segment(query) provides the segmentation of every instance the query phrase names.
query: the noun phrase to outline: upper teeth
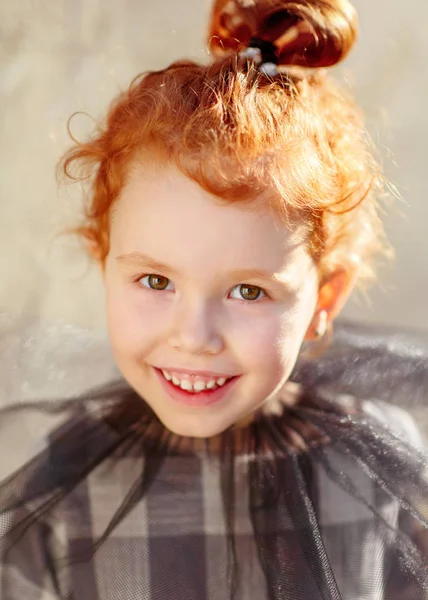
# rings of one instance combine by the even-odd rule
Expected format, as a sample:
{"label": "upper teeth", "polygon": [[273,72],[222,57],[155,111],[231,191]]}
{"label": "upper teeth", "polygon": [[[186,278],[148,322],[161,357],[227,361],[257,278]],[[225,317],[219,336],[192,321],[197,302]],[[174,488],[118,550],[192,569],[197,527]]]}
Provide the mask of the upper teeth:
{"label": "upper teeth", "polygon": [[175,375],[169,373],[168,371],[162,370],[163,375],[166,379],[182,389],[188,391],[200,392],[206,389],[213,389],[216,385],[220,386],[224,385],[227,379],[223,377],[217,378],[213,378],[207,381],[203,381],[202,379],[198,379],[193,382],[183,376],[183,378],[180,378]]}

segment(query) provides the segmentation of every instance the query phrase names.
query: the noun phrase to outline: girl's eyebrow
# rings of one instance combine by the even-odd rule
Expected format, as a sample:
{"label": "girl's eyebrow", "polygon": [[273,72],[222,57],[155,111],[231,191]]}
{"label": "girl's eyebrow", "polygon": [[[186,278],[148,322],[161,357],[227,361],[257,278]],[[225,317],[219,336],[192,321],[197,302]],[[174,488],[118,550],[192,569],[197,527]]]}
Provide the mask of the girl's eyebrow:
{"label": "girl's eyebrow", "polygon": [[[116,260],[120,263],[126,266],[142,268],[149,268],[158,271],[174,275],[180,274],[176,269],[138,251],[129,253],[117,256]],[[285,276],[270,272],[262,269],[252,268],[242,268],[229,271],[227,275],[231,278],[243,280],[248,279],[256,279],[265,281],[271,284],[279,284],[285,287],[290,291],[295,287]]]}

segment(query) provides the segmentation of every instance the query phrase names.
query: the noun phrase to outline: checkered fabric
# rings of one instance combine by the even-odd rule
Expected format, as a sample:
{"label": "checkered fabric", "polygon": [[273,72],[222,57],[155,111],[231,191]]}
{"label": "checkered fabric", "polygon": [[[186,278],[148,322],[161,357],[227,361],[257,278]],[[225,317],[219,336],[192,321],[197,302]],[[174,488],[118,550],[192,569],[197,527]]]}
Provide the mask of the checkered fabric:
{"label": "checkered fabric", "polygon": [[[219,483],[220,459],[204,453],[171,455],[166,458],[153,481],[147,482],[147,493],[107,537],[94,555],[90,548],[102,536],[141,472],[144,458],[133,450],[124,455],[107,457],[56,504],[49,514],[28,530],[7,555],[0,567],[0,600],[227,600],[230,596],[227,554],[229,544]],[[287,581],[288,562],[301,560],[299,547],[283,561],[283,599],[315,600],[326,598],[349,600],[422,600],[428,596],[409,587],[400,590],[394,587],[394,562],[389,559],[384,531],[380,532],[369,503],[394,530],[398,525],[406,531],[405,517],[397,505],[355,462],[333,448],[326,448],[332,466],[351,480],[361,496],[358,500],[331,478],[324,468],[307,460],[305,469],[313,513],[316,518],[313,526],[320,531],[322,538],[320,553],[326,553],[335,580],[334,593],[323,597],[304,585],[310,578],[309,566],[302,560],[301,581]],[[249,505],[249,472],[254,456],[236,456],[233,486],[235,497],[235,553],[240,566],[238,598],[242,600],[270,600],[269,589],[258,557]],[[375,402],[366,402],[367,412],[389,422],[417,444],[421,444],[415,424],[404,411]],[[6,532],[17,520],[22,521],[34,505],[27,505],[0,519],[1,532]],[[49,442],[46,449],[45,473],[61,471],[61,457]],[[297,526],[284,506],[283,531]],[[62,556],[81,558],[58,567]],[[270,543],[268,521],[264,541]],[[81,452],[85,452],[83,428]],[[29,486],[37,484],[27,481],[22,484]],[[287,480],[282,487],[287,494]]]}

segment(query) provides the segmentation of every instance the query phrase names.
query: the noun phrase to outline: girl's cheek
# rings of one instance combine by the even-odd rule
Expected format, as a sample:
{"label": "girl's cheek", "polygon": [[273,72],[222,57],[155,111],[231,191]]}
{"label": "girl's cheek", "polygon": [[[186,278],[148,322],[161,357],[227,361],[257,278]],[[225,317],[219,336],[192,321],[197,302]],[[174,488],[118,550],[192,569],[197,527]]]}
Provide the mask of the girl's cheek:
{"label": "girl's cheek", "polygon": [[248,366],[250,369],[267,371],[279,369],[281,360],[279,339],[280,321],[278,317],[274,315],[270,315],[264,319],[248,319],[242,322],[238,326],[230,328],[228,334],[228,340],[233,352],[239,359],[243,366]]}
{"label": "girl's cheek", "polygon": [[132,294],[122,292],[118,290],[112,290],[107,297],[107,319],[111,343],[115,351],[130,355],[137,354],[155,334],[159,329],[159,311],[152,307],[151,303],[136,301]]}
{"label": "girl's cheek", "polygon": [[274,331],[271,332],[272,336],[270,343],[275,349],[275,355],[278,362],[286,368],[294,364],[297,359],[307,328],[311,315],[308,307],[297,304],[281,314],[281,317],[276,321]]}

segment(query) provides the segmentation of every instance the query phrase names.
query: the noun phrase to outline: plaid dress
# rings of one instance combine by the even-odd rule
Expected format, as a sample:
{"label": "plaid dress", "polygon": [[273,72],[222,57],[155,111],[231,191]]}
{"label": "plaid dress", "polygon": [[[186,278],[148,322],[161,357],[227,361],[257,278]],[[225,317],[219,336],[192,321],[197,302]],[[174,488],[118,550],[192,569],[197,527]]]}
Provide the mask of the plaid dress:
{"label": "plaid dress", "polygon": [[[167,456],[155,478],[149,482],[144,496],[107,536],[94,555],[91,547],[106,531],[139,474],[145,459],[137,452],[131,450],[124,455],[107,457],[71,490],[42,518],[37,521],[7,554],[0,565],[0,600],[7,600],[213,600],[227,600],[230,595],[227,555],[230,542],[225,524],[224,506],[219,484],[220,460],[203,452]],[[337,473],[345,474],[358,490],[358,499],[348,492],[323,469],[309,460],[305,462],[303,471],[310,474],[306,480],[316,521],[312,524],[322,540],[317,551],[330,566],[334,581],[329,592],[321,592],[312,586],[311,562],[296,544],[295,551],[281,559],[277,596],[270,595],[269,585],[260,563],[249,506],[248,473],[254,458],[249,454],[236,457],[233,477],[235,556],[240,565],[238,598],[244,600],[266,600],[273,598],[315,600],[327,598],[347,600],[422,600],[428,596],[420,587],[395,578],[396,558],[388,553],[386,532],[379,529],[373,510],[384,520],[393,535],[398,526],[411,536],[411,528],[398,504],[346,455],[327,447],[328,458]],[[424,443],[413,420],[403,411],[380,402],[370,401],[364,403],[366,412],[390,425],[419,447]],[[1,531],[6,532],[18,520],[22,523],[35,506],[31,502],[0,518]],[[48,438],[44,473],[61,473],[63,457],[56,450],[52,440]],[[286,516],[273,533],[278,536],[297,525]],[[86,556],[84,560],[68,561],[61,570],[54,566],[59,557]],[[289,570],[295,563],[300,565],[300,581],[290,579]],[[85,431],[82,425],[81,459],[85,454]],[[269,541],[269,520],[266,520],[265,542]],[[282,486],[287,494],[287,481]],[[38,484],[26,481],[27,486]]]}

